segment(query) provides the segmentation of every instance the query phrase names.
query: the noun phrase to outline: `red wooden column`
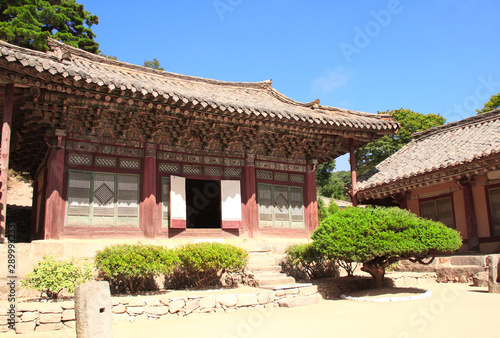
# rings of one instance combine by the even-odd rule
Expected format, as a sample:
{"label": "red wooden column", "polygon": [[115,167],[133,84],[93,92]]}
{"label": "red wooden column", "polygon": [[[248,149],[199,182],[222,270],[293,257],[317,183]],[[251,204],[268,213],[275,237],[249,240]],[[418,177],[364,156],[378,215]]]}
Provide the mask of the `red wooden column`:
{"label": "red wooden column", "polygon": [[14,84],[7,84],[5,90],[5,99],[2,131],[1,146],[0,171],[1,169],[0,178],[0,206],[1,210],[0,217],[0,243],[4,243],[5,241],[6,218],[7,202],[7,187],[9,163],[11,132],[11,128],[13,105],[13,100]]}
{"label": "red wooden column", "polygon": [[257,196],[256,175],[254,163],[255,155],[254,153],[247,153],[246,164],[244,171],[244,180],[243,178],[244,190],[243,188],[244,193],[242,203],[244,203],[243,228],[248,231],[248,237],[253,238],[258,230],[258,213]]}
{"label": "red wooden column", "polygon": [[63,199],[65,164],[65,151],[62,140],[62,135],[58,139],[54,138],[50,140],[49,156],[47,162],[47,181],[45,211],[45,220],[44,239],[59,239],[64,226],[65,212],[65,202]]}
{"label": "red wooden column", "polygon": [[316,175],[315,171],[318,164],[318,160],[313,160],[307,167],[305,193],[305,212],[306,230],[310,233],[316,229],[318,225],[319,221],[318,216],[317,197],[316,180]]}
{"label": "red wooden column", "polygon": [[35,179],[33,180],[32,187],[32,200],[31,221],[31,232],[30,237],[31,241],[37,239],[36,226],[37,217],[38,205],[39,201],[38,200],[38,181],[35,175]]}
{"label": "red wooden column", "polygon": [[473,179],[470,177],[465,177],[465,176],[457,180],[457,184],[462,188],[464,200],[464,207],[466,223],[468,239],[468,249],[471,251],[479,251],[479,246],[478,229],[475,209],[471,183]]}
{"label": "red wooden column", "polygon": [[351,138],[350,140],[349,138],[350,158],[351,182],[352,184],[352,195],[351,197],[353,206],[357,206],[358,203],[357,198],[357,185],[356,168],[355,155],[354,150],[355,152],[354,145],[354,140]]}
{"label": "red wooden column", "polygon": [[156,175],[157,174],[156,167],[156,145],[147,144],[146,153],[143,164],[143,168],[141,190],[140,215],[140,226],[146,238],[155,238],[157,229],[160,229],[161,225],[158,224],[158,213]]}

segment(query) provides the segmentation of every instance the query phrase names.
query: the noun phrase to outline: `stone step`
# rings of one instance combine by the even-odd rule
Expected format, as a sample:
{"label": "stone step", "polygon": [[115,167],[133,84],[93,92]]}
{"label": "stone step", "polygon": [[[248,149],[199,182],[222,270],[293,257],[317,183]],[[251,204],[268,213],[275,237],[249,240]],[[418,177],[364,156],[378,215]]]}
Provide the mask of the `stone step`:
{"label": "stone step", "polygon": [[260,265],[256,266],[247,266],[247,270],[254,273],[269,272],[276,273],[280,273],[282,269],[281,266],[275,265],[269,266],[265,266]]}
{"label": "stone step", "polygon": [[453,266],[486,266],[486,256],[482,255],[479,255],[475,256],[451,256],[450,259],[450,264]]}
{"label": "stone step", "polygon": [[255,275],[255,279],[258,285],[258,286],[262,286],[281,285],[294,284],[296,280],[292,277],[287,276],[284,274],[274,274],[266,273],[264,274],[257,274]]}

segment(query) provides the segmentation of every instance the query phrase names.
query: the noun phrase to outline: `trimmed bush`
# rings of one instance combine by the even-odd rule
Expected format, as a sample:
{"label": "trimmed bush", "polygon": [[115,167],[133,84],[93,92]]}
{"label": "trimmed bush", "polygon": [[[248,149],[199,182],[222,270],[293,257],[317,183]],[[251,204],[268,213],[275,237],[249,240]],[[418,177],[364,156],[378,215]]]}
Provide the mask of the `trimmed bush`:
{"label": "trimmed bush", "polygon": [[92,278],[92,264],[84,260],[79,260],[75,259],[59,261],[52,257],[46,256],[33,267],[33,271],[28,274],[25,280],[21,282],[22,286],[40,291],[42,297],[44,293],[49,299],[57,299],[62,290],[67,289],[68,293],[73,293],[77,285],[87,282]]}
{"label": "trimmed bush", "polygon": [[299,279],[301,279],[305,276],[310,279],[334,277],[338,276],[338,270],[335,264],[335,261],[329,259],[316,248],[313,243],[307,243],[305,244],[295,244],[288,247],[285,251],[286,255],[285,272],[290,275]]}
{"label": "trimmed bush", "polygon": [[109,246],[96,253],[95,262],[96,267],[102,275],[113,283],[117,283],[116,279],[123,282],[131,293],[137,293],[144,284],[147,279],[155,277],[164,274],[172,273],[179,261],[177,254],[174,250],[167,249],[162,246],[135,244],[119,244],[117,245]]}
{"label": "trimmed bush", "polygon": [[[327,217],[313,233],[312,238],[318,250],[329,257],[338,259],[348,262],[358,262],[363,263],[361,270],[371,274],[375,282],[375,287],[382,287],[386,267],[400,260],[405,259],[426,264],[430,263],[437,253],[450,252],[459,249],[462,244],[462,240],[458,231],[449,228],[441,223],[421,218],[406,210],[395,208],[362,208],[350,207],[337,212]],[[430,258],[430,262],[423,262],[426,258]]]}
{"label": "trimmed bush", "polygon": [[177,272],[177,278],[184,279],[185,286],[195,286],[200,288],[215,285],[220,285],[220,278],[223,273],[228,272],[236,272],[241,271],[246,267],[248,260],[248,253],[243,249],[232,245],[214,242],[213,243],[205,242],[200,243],[183,245],[176,249],[180,260],[180,266]]}

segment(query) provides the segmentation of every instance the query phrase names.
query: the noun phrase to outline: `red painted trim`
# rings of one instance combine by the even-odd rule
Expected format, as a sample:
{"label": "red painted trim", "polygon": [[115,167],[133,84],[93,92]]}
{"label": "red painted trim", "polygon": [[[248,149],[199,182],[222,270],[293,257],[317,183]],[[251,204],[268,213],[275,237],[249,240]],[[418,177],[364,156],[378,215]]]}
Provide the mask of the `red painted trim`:
{"label": "red painted trim", "polygon": [[170,226],[170,228],[177,229],[186,229],[186,220],[178,219],[171,219]]}
{"label": "red painted trim", "polygon": [[480,243],[485,243],[500,242],[500,236],[491,236],[489,237],[480,237],[479,240]]}
{"label": "red painted trim", "polygon": [[38,202],[38,185],[39,185],[36,175],[35,177],[32,186],[32,194],[31,225],[31,229],[30,240],[32,241],[36,239],[36,222],[37,218]]}
{"label": "red painted trim", "polygon": [[5,86],[5,94],[4,103],[3,120],[1,141],[0,172],[0,209],[1,207],[0,215],[0,243],[5,243],[5,234],[7,218],[7,184],[8,180],[9,158],[10,154],[11,132],[12,118],[14,98],[14,84],[10,83]]}
{"label": "red painted trim", "polygon": [[223,220],[222,219],[221,224],[222,229],[237,229],[241,228],[241,221],[227,221]]}
{"label": "red painted trim", "polygon": [[248,237],[254,238],[259,226],[258,216],[257,192],[256,171],[254,166],[249,165],[245,167],[243,171],[244,177],[244,184],[242,188],[242,200],[243,208],[242,219],[243,223],[242,225],[244,230],[248,231]]}
{"label": "red painted trim", "polygon": [[453,225],[453,229],[456,229],[456,223],[455,208],[454,204],[453,193],[449,193],[445,194],[432,197],[420,199],[418,200],[419,202],[419,213],[421,218],[422,216],[421,207],[421,203],[423,202],[440,199],[448,197],[450,198],[451,208],[452,206]]}
{"label": "red painted trim", "polygon": [[145,157],[142,165],[143,171],[141,177],[141,196],[139,210],[139,221],[140,227],[143,231],[146,238],[155,238],[157,226],[157,208],[158,206],[157,201],[156,178],[156,161],[155,157]]}
{"label": "red painted trim", "polygon": [[312,233],[318,226],[319,221],[318,220],[317,195],[316,186],[316,175],[315,171],[307,171],[306,178],[306,187],[304,203],[305,209],[305,222],[306,228],[309,233]]}
{"label": "red painted trim", "polygon": [[489,238],[500,238],[500,236],[494,236],[493,222],[492,217],[491,218],[492,213],[489,196],[489,190],[492,189],[500,188],[500,184],[494,184],[492,185],[488,185],[484,187],[485,198],[487,206],[488,220],[489,224],[490,236]]}
{"label": "red painted trim", "polygon": [[351,200],[353,206],[357,206],[357,184],[356,169],[355,152],[354,145],[354,141],[351,137],[349,140],[350,158],[350,167],[351,175],[352,193]]}

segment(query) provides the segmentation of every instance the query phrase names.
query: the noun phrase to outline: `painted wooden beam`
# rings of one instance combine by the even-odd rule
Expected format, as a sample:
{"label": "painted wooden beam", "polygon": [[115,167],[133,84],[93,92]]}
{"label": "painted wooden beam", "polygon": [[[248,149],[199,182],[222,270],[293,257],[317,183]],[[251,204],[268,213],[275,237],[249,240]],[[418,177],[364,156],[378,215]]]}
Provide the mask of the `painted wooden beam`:
{"label": "painted wooden beam", "polygon": [[8,178],[9,160],[10,152],[11,130],[13,103],[14,84],[6,84],[5,93],[4,114],[2,130],[0,164],[0,206],[1,210],[0,219],[0,243],[5,243],[5,233],[7,218],[6,220],[7,202],[7,188]]}
{"label": "painted wooden beam", "polygon": [[351,197],[353,206],[356,206],[358,202],[357,199],[357,185],[356,168],[354,141],[351,137],[349,140],[350,158],[351,181],[352,185],[352,195]]}

